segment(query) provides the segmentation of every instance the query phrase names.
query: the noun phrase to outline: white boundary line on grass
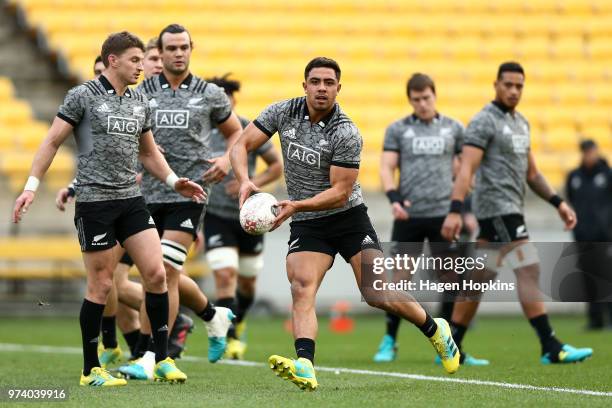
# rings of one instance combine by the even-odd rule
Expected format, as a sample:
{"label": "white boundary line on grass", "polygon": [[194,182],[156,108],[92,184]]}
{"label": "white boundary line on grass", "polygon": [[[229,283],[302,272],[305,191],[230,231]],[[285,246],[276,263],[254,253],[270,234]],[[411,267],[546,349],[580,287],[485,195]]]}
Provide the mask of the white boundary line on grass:
{"label": "white boundary line on grass", "polygon": [[[612,392],[554,387],[536,386],[525,384],[511,383],[458,378],[430,376],[426,375],[356,369],[327,367],[317,366],[317,371],[362,375],[408,379],[418,381],[428,381],[467,384],[503,388],[536,391],[554,392],[605,397],[612,397]],[[46,353],[79,354],[82,352],[82,348],[72,347],[63,347],[36,345],[26,345],[20,344],[0,343],[0,352],[31,352]],[[255,367],[264,367],[268,364],[250,361],[220,360],[221,364],[238,366]],[[181,360],[188,362],[208,362],[205,358],[193,356],[185,356]]]}

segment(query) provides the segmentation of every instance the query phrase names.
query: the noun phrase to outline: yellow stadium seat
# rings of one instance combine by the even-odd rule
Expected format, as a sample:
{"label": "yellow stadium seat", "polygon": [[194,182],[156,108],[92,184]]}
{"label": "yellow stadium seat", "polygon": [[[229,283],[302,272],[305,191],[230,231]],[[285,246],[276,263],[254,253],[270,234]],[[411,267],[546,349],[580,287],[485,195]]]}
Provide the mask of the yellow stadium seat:
{"label": "yellow stadium seat", "polygon": [[554,58],[566,60],[567,59],[580,59],[584,57],[585,53],[585,45],[581,37],[575,36],[559,36],[556,40],[551,47],[551,54]]}
{"label": "yellow stadium seat", "polygon": [[0,101],[3,101],[3,103],[7,103],[6,102],[14,97],[14,88],[12,82],[9,78],[1,77],[0,78]]}

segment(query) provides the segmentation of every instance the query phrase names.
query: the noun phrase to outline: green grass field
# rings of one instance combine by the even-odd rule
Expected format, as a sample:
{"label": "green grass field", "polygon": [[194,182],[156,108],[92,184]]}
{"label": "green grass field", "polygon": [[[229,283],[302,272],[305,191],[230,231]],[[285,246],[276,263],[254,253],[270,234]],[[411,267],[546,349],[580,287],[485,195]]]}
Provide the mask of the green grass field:
{"label": "green grass field", "polygon": [[[583,395],[549,390],[512,389],[493,385],[470,384],[401,378],[370,373],[365,375],[319,371],[317,377],[321,387],[314,393],[304,393],[295,386],[276,377],[264,366],[239,366],[209,363],[204,360],[193,361],[179,360],[178,364],[189,376],[187,384],[175,385],[131,381],[127,387],[115,389],[94,389],[77,386],[82,359],[76,348],[81,347],[77,316],[72,319],[0,319],[0,387],[17,386],[22,388],[61,387],[69,390],[68,402],[53,402],[50,406],[99,407],[156,407],[227,406],[256,407],[367,406],[487,406],[612,406],[612,396]],[[490,367],[464,367],[455,375],[449,376],[432,363],[434,355],[432,347],[414,327],[405,323],[400,330],[400,354],[395,362],[382,365],[370,362],[381,336],[384,324],[383,316],[377,317],[356,317],[356,329],[352,334],[339,335],[329,332],[327,320],[321,319],[315,364],[324,367],[338,367],[440,377],[466,379],[607,392],[612,391],[612,377],[608,364],[612,359],[612,332],[583,332],[584,319],[576,317],[554,317],[552,321],[560,338],[574,345],[594,347],[594,357],[581,364],[558,366],[541,366],[538,359],[539,345],[529,323],[518,317],[480,318],[475,329],[467,334],[465,345],[472,354],[491,359]],[[264,363],[270,354],[294,355],[292,338],[283,328],[283,321],[279,319],[254,319],[249,322],[247,360]],[[205,328],[199,323],[196,330],[189,338],[187,356],[202,358],[206,356]],[[69,347],[57,352],[7,351],[7,344],[39,345]],[[29,403],[5,402],[0,399],[0,406],[33,406]]]}

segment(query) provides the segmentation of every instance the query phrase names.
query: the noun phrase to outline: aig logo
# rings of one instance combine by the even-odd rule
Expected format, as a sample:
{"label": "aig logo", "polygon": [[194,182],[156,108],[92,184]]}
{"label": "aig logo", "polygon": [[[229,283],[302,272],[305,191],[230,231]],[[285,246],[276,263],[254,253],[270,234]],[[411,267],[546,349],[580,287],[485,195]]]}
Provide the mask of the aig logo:
{"label": "aig logo", "polygon": [[306,147],[300,145],[296,143],[291,142],[288,147],[287,157],[292,160],[301,162],[315,167],[320,168],[320,153],[316,151]]}
{"label": "aig logo", "polygon": [[444,153],[445,142],[444,138],[440,137],[416,137],[412,139],[413,151],[414,154],[431,155],[440,155]]}
{"label": "aig logo", "polygon": [[155,116],[156,128],[175,128],[184,129],[188,128],[189,120],[189,111],[185,110],[157,110]]}
{"label": "aig logo", "polygon": [[139,128],[138,119],[120,117],[118,116],[108,116],[107,133],[109,134],[127,136],[136,136],[138,132]]}
{"label": "aig logo", "polygon": [[528,152],[530,143],[529,136],[527,135],[521,135],[513,134],[512,137],[512,143],[513,149],[515,153],[523,154]]}

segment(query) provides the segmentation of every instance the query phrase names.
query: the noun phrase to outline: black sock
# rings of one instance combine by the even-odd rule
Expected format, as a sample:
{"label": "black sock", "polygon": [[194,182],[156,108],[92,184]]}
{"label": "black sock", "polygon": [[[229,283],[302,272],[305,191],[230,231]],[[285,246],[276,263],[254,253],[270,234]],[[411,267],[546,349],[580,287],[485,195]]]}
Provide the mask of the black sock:
{"label": "black sock", "polygon": [[100,367],[97,351],[98,343],[99,339],[98,338],[100,330],[103,313],[105,306],[106,305],[94,303],[84,298],[80,312],[79,318],[82,337],[83,355],[84,360],[83,373],[85,375],[89,375],[92,368],[96,367]]}
{"label": "black sock", "polygon": [[103,344],[105,348],[117,348],[116,325],[116,320],[115,316],[105,317],[103,315],[101,327],[102,337]]}
{"label": "black sock", "polygon": [[132,355],[132,359],[141,358],[147,350],[147,349],[151,335],[140,332],[139,331],[139,336],[134,351]]}
{"label": "black sock", "polygon": [[546,353],[550,353],[551,358],[554,359],[558,358],[558,354],[562,347],[562,343],[556,338],[553,330],[550,325],[547,314],[543,314],[529,320],[531,325],[535,330],[540,340],[542,348],[542,355]]}
{"label": "black sock", "polygon": [[[234,298],[232,297],[226,297],[228,298],[223,298],[217,299],[215,306],[216,305],[217,306],[229,308],[235,315],[236,309],[236,303]],[[236,325],[232,324],[229,329],[227,333],[227,337],[230,338],[237,339],[235,326]]]}
{"label": "black sock", "polygon": [[387,312],[386,315],[386,334],[392,337],[394,341],[396,340],[399,327],[400,326],[401,318],[394,314]]}
{"label": "black sock", "polygon": [[155,348],[154,341],[153,337],[149,337],[148,344],[147,342],[146,352],[151,352],[155,353]]}
{"label": "black sock", "polygon": [[133,356],[139,339],[139,330],[134,330],[134,331],[123,333],[123,336],[130,350],[131,355]]}
{"label": "black sock", "polygon": [[427,338],[431,338],[435,333],[438,327],[436,323],[428,313],[426,313],[426,318],[424,324],[418,327]]}
{"label": "black sock", "polygon": [[454,302],[452,301],[443,301],[445,302],[441,302],[440,308],[440,312],[439,316],[449,322],[451,321],[453,311],[454,307]]}
{"label": "black sock", "polygon": [[453,338],[459,350],[461,350],[462,344],[462,342],[468,328],[468,327],[451,321],[450,325]]}
{"label": "black sock", "polygon": [[207,322],[211,320],[215,316],[216,310],[215,311],[214,306],[209,300],[206,305],[204,309],[200,312],[196,314]]}
{"label": "black sock", "polygon": [[315,341],[313,339],[305,338],[297,338],[294,343],[296,352],[298,358],[305,358],[309,360],[314,364],[315,345]]}
{"label": "black sock", "polygon": [[168,318],[169,314],[168,291],[160,294],[146,292],[145,299],[147,313],[150,321],[152,332],[152,337],[154,342],[156,363],[167,358],[168,354]]}
{"label": "black sock", "polygon": [[240,323],[245,318],[248,311],[252,305],[254,301],[253,297],[249,295],[243,295],[240,291],[236,291],[236,298],[237,304],[236,313],[236,323]]}

